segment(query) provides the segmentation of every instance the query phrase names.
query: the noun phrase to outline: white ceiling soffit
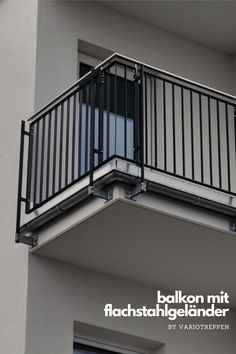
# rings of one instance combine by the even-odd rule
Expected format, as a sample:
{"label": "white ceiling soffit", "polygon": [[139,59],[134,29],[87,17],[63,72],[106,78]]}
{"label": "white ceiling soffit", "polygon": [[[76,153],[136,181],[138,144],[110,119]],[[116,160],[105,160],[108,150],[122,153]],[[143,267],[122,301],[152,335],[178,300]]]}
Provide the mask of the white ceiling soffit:
{"label": "white ceiling soffit", "polygon": [[154,1],[146,1],[138,0],[128,1],[106,0],[101,2],[105,5],[111,7],[116,10],[127,15],[170,32],[174,33],[191,40],[208,46],[230,54],[236,54],[236,1]]}

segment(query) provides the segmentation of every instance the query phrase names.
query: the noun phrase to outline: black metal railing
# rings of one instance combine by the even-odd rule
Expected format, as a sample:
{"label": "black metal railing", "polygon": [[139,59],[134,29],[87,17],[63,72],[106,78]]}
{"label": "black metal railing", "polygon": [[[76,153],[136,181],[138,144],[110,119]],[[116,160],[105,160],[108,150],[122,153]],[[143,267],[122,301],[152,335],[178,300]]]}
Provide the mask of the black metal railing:
{"label": "black metal railing", "polygon": [[114,55],[87,75],[30,119],[27,169],[26,198],[20,197],[19,203],[26,202],[26,214],[38,208],[60,193],[86,176],[89,176],[89,184],[93,184],[93,171],[114,156],[130,160],[140,165],[143,179],[145,166],[218,190],[234,195],[236,194],[235,141],[235,102],[233,97],[183,79],[118,55]]}
{"label": "black metal railing", "polygon": [[145,119],[144,133],[145,149],[145,164],[152,167],[163,171],[227,193],[235,194],[236,190],[235,179],[236,175],[235,160],[235,107],[234,98],[230,99],[208,89],[198,87],[179,79],[174,79],[168,75],[150,71],[144,73]]}
{"label": "black metal railing", "polygon": [[137,135],[139,120],[139,113],[135,103],[139,101],[140,85],[134,77],[136,68],[114,62],[101,70],[94,70],[78,87],[67,94],[60,100],[54,104],[30,124],[28,170],[26,196],[26,212],[31,212],[85,176],[90,174],[90,184],[93,184],[93,170],[114,155],[138,161],[138,149],[139,139]]}

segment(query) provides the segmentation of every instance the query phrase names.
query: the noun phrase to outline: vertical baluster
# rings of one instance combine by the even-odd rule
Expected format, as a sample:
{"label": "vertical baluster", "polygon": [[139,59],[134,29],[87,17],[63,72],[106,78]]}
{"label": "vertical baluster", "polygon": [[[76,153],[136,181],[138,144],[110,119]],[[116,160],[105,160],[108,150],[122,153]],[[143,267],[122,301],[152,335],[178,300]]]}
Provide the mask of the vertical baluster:
{"label": "vertical baluster", "polygon": [[66,147],[65,164],[65,185],[66,187],[68,183],[69,167],[68,169],[69,163],[69,140],[70,122],[70,96],[67,100],[67,118],[66,135]]}
{"label": "vertical baluster", "polygon": [[48,130],[47,147],[48,145],[47,154],[47,168],[46,185],[46,198],[47,200],[49,196],[49,192],[50,176],[50,160],[51,142],[51,110],[49,111],[48,122]]}
{"label": "vertical baluster", "polygon": [[106,148],[107,146],[106,157],[109,158],[110,156],[110,73],[111,72],[107,71],[107,98],[106,96],[107,102],[106,101],[107,111],[107,118],[106,116],[107,121],[106,128],[107,126],[106,137]]}
{"label": "vertical baluster", "polygon": [[26,205],[25,203],[26,208],[25,209],[26,213],[28,213],[30,209],[30,205],[32,197],[32,170],[33,160],[32,156],[33,152],[33,146],[34,132],[33,125],[30,125],[29,136],[28,158],[27,174],[26,193]]}
{"label": "vertical baluster", "polygon": [[175,86],[176,85],[172,84],[172,119],[173,137],[173,169],[174,175],[176,172],[176,139],[175,122]]}
{"label": "vertical baluster", "polygon": [[83,152],[82,143],[82,118],[83,96],[84,88],[81,88],[79,92],[79,116],[78,133],[78,145],[79,149],[78,150],[78,178],[80,178],[82,173],[81,174],[82,166],[82,156]]}
{"label": "vertical baluster", "polygon": [[145,72],[144,78],[145,94],[145,125],[144,123],[145,131],[145,162],[148,163],[148,121],[147,104],[147,75]]}
{"label": "vertical baluster", "polygon": [[154,121],[153,112],[154,105],[153,96],[153,78],[154,77],[150,76],[150,89],[149,93],[150,99],[150,111],[149,109],[150,115],[149,121],[150,133],[150,154],[149,165],[153,165],[154,146],[154,141],[153,137],[154,129],[153,119]]}
{"label": "vertical baluster", "polygon": [[144,129],[144,119],[143,115],[144,111],[143,102],[144,102],[143,91],[143,84],[144,72],[143,65],[141,65],[140,68],[140,75],[139,94],[139,136],[140,154],[141,174],[141,181],[143,182],[145,177],[144,174]]}
{"label": "vertical baluster", "polygon": [[217,108],[217,133],[218,151],[218,162],[219,180],[219,187],[221,190],[222,186],[222,180],[221,163],[221,142],[220,125],[220,120],[219,105],[219,101],[217,98],[216,102]]}
{"label": "vertical baluster", "polygon": [[52,176],[53,174],[52,183],[52,194],[55,194],[56,176],[56,163],[57,145],[57,129],[58,111],[58,106],[55,107],[54,125],[54,139],[53,143],[54,143],[53,162],[53,167]]}
{"label": "vertical baluster", "polygon": [[192,178],[194,181],[195,177],[195,169],[194,152],[194,138],[193,121],[193,93],[191,89],[190,91],[190,114],[191,132],[191,156],[192,174]]}
{"label": "vertical baluster", "polygon": [[100,71],[99,93],[99,122],[98,126],[99,134],[98,139],[99,137],[98,148],[98,163],[100,164],[103,160],[103,133],[104,127],[103,129],[104,105],[104,73]]}
{"label": "vertical baluster", "polygon": [[61,109],[60,126],[60,138],[59,155],[59,191],[62,187],[62,175],[63,163],[62,165],[63,157],[63,142],[64,118],[64,101],[62,101],[61,105]]}
{"label": "vertical baluster", "polygon": [[127,157],[127,68],[128,67],[124,66],[124,100],[125,104],[124,123],[124,156]]}
{"label": "vertical baluster", "polygon": [[38,143],[39,145],[39,123],[38,121],[33,125],[34,127],[34,132],[36,129],[35,140],[35,156],[34,173],[34,183],[33,200],[33,208],[35,208],[37,204],[37,191],[38,173],[38,156],[39,148]]}
{"label": "vertical baluster", "polygon": [[[89,115],[90,97],[90,85],[87,84],[86,87],[86,108],[85,125],[85,168],[84,172],[86,173],[88,170],[88,152],[89,148],[88,144],[89,138]],[[91,115],[91,112],[90,113]]]}
{"label": "vertical baluster", "polygon": [[230,162],[230,155],[229,138],[229,127],[228,110],[228,105],[229,104],[225,103],[225,115],[226,133],[226,137],[227,155],[227,168],[228,186],[228,190],[230,193],[231,189],[231,179]]}
{"label": "vertical baluster", "polygon": [[45,157],[44,159],[45,145],[45,116],[44,116],[41,121],[42,123],[42,138],[41,151],[41,155],[40,172],[40,179],[39,196],[39,203],[41,203],[43,198],[43,185],[44,167],[44,163]]}
{"label": "vertical baluster", "polygon": [[91,97],[91,103],[90,122],[90,186],[94,185],[93,184],[93,177],[94,167],[94,163],[95,137],[95,107],[96,87],[96,83],[94,78],[93,76],[90,83],[91,89],[90,87]]}
{"label": "vertical baluster", "polygon": [[184,113],[184,95],[183,88],[181,85],[181,114],[182,132],[182,162],[183,176],[185,177],[186,173],[185,175],[185,130]]}
{"label": "vertical baluster", "polygon": [[202,96],[199,92],[199,111],[200,129],[200,147],[201,165],[201,181],[203,184],[204,180],[204,165],[203,148],[203,139],[202,122]]}
{"label": "vertical baluster", "polygon": [[73,95],[73,114],[72,131],[72,154],[71,171],[71,179],[72,183],[74,181],[75,167],[75,136],[76,118],[76,104],[77,90]]}
{"label": "vertical baluster", "polygon": [[163,125],[164,143],[164,170],[168,169],[167,168],[167,141],[166,143],[167,138],[166,133],[167,135],[166,128],[166,83],[164,79],[163,81]]}
{"label": "vertical baluster", "polygon": [[157,169],[157,155],[158,151],[157,138],[157,92],[156,87],[157,83],[156,76],[154,78],[154,129],[155,149],[155,166]]}
{"label": "vertical baluster", "polygon": [[211,122],[211,105],[210,96],[208,96],[208,128],[209,146],[209,158],[210,176],[210,185],[213,185],[212,165],[212,141]]}
{"label": "vertical baluster", "polygon": [[25,127],[25,123],[23,120],[21,123],[21,128],[20,145],[19,168],[18,183],[18,187],[17,206],[16,225],[16,235],[15,240],[17,243],[20,242],[20,238],[19,234],[21,223],[21,213],[22,193],[22,188],[23,172],[24,152],[24,145]]}

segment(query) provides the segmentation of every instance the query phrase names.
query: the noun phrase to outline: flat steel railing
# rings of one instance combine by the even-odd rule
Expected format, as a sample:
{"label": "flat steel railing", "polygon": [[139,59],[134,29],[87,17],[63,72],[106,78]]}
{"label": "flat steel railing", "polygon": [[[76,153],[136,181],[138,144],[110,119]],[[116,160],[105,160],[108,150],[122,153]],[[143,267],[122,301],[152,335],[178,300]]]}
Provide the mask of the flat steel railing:
{"label": "flat steel railing", "polygon": [[[141,165],[141,178],[145,179],[144,170],[145,166],[236,196],[235,139],[235,98],[231,96],[181,78],[125,57],[115,54],[34,115],[29,121],[27,168],[26,197],[22,197],[22,189],[19,188],[19,203],[26,202],[26,214],[38,208],[60,193],[86,176],[89,176],[89,184],[93,185],[94,170],[116,155]],[[20,170],[22,171],[23,157],[21,156]],[[21,155],[25,149],[21,148]]]}
{"label": "flat steel railing", "polygon": [[30,212],[41,206],[61,192],[87,175],[90,175],[90,184],[93,184],[93,171],[108,159],[115,155],[131,159],[135,159],[135,128],[139,122],[139,118],[134,104],[139,101],[138,95],[140,91],[134,78],[135,65],[118,65],[114,57],[106,66],[100,67],[88,75],[74,87],[40,113],[30,124],[26,197],[26,213]]}
{"label": "flat steel railing", "polygon": [[145,118],[144,131],[145,153],[145,164],[162,171],[231,194],[235,194],[236,190],[235,177],[236,170],[235,165],[235,102],[233,98],[224,96],[218,93],[178,79],[174,79],[168,75],[149,70],[144,72],[144,87],[145,105],[144,114]]}

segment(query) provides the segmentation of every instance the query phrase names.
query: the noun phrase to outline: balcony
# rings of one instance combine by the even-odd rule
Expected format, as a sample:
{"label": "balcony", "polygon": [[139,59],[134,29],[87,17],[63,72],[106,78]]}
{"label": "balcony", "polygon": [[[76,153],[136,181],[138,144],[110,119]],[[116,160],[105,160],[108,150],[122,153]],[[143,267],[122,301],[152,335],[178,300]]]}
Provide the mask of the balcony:
{"label": "balcony", "polygon": [[[49,258],[130,279],[166,289],[180,288],[187,292],[210,292],[228,289],[236,303],[236,295],[233,283],[235,264],[234,244],[236,207],[235,98],[231,96],[162,71],[120,55],[114,54],[29,119],[28,123],[22,122],[19,173],[18,203],[16,241],[32,246],[30,252]],[[223,253],[227,255],[227,262],[220,262]]]}
{"label": "balcony", "polygon": [[[31,233],[62,212],[89,197],[96,196],[108,201],[112,199],[112,192],[106,188],[116,180],[126,184],[125,198],[132,199],[140,193],[150,191],[165,195],[234,217],[236,204],[235,131],[235,97],[223,93],[165,72],[120,55],[114,54],[29,119],[29,129],[25,131],[25,122],[22,121],[19,178],[17,224],[16,241],[34,245],[36,241]],[[234,231],[235,226],[233,219],[230,223],[230,229]]]}

